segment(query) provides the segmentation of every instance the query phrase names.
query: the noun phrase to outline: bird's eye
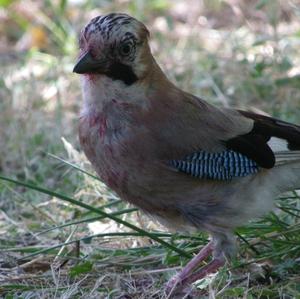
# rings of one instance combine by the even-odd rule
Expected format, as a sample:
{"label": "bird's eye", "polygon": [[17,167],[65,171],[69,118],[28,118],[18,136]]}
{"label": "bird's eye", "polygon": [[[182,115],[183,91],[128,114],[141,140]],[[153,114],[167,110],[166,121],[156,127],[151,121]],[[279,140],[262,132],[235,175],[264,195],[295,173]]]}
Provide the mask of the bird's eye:
{"label": "bird's eye", "polygon": [[124,44],[121,46],[120,51],[121,55],[122,55],[126,56],[130,54],[132,49],[132,45],[128,43],[127,43],[125,44]]}

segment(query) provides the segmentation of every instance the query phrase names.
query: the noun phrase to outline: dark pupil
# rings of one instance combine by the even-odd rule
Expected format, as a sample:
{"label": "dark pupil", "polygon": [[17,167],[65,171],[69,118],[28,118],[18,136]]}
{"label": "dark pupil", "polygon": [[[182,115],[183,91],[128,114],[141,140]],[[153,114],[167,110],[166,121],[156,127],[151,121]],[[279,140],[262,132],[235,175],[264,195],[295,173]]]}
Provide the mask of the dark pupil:
{"label": "dark pupil", "polygon": [[129,54],[130,50],[130,46],[128,45],[124,45],[122,48],[122,53],[125,54]]}

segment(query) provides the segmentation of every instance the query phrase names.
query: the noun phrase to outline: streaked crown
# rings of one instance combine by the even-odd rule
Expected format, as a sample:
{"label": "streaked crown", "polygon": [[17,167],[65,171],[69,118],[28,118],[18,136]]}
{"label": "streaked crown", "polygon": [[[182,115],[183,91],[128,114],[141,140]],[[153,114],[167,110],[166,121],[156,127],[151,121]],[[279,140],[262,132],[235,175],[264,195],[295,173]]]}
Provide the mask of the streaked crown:
{"label": "streaked crown", "polygon": [[81,56],[73,71],[81,74],[85,73],[104,74],[116,80],[120,80],[129,85],[133,83],[143,76],[146,68],[144,64],[145,58],[150,52],[147,41],[149,33],[145,25],[129,15],[121,13],[112,13],[107,15],[95,17],[88,23],[82,31],[79,42],[81,52]]}

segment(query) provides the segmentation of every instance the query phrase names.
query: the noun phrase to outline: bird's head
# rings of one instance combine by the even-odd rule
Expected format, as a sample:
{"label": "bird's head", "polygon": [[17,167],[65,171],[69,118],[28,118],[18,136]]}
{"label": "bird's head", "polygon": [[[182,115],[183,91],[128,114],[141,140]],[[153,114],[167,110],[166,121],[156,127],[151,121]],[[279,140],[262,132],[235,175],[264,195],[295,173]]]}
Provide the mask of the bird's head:
{"label": "bird's head", "polygon": [[122,80],[126,85],[130,85],[142,78],[146,75],[149,64],[150,50],[148,44],[148,39],[149,33],[144,24],[126,14],[116,13],[112,13],[107,15],[95,17],[88,23],[82,31],[79,39],[80,53],[80,57],[73,70],[75,73],[86,74],[104,75],[109,77],[114,80]]}

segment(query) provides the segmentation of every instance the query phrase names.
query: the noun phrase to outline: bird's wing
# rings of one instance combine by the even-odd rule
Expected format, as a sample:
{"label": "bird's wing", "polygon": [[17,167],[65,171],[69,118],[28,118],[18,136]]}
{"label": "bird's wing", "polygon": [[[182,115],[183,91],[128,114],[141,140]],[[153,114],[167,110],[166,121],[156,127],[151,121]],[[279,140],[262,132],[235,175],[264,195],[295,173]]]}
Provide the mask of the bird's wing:
{"label": "bird's wing", "polygon": [[[285,162],[292,162],[300,159],[300,126],[274,118],[246,111],[238,111],[244,116],[253,120],[254,121],[252,130],[247,134],[243,136],[239,136],[229,142],[229,148],[239,150],[239,138],[254,139],[254,145],[258,145],[255,141],[256,138],[261,138],[265,141],[264,145],[268,147],[272,152],[274,158],[273,162],[268,165],[261,164],[260,166],[267,168],[271,168],[275,165]],[[241,152],[251,158],[251,152],[248,153],[247,148],[241,150]]]}
{"label": "bird's wing", "polygon": [[[198,151],[191,150],[190,153],[180,159],[173,159],[168,162],[171,166],[179,171],[201,178],[209,179],[226,180],[236,177],[241,177],[256,173],[262,168],[269,169],[279,164],[300,161],[300,126],[262,115],[245,111],[224,109],[214,120],[206,115],[205,125],[202,124],[200,130],[207,130],[215,143],[223,144],[222,151],[213,151],[205,149],[200,146]],[[215,123],[221,121],[222,115],[230,115],[227,127],[226,133],[222,136],[218,131],[213,132]],[[249,121],[251,122],[251,126],[245,130]],[[231,130],[231,134],[227,133]]]}

